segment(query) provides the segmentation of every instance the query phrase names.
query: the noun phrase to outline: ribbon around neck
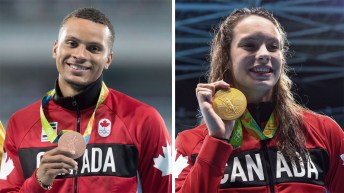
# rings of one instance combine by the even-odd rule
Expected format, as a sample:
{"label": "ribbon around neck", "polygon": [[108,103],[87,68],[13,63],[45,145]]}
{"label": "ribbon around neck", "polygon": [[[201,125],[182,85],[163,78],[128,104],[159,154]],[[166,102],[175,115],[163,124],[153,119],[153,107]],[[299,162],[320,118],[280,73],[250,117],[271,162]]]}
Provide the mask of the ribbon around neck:
{"label": "ribbon around neck", "polygon": [[246,109],[244,113],[241,117],[241,118],[235,120],[235,123],[232,135],[229,141],[233,146],[237,147],[241,146],[243,139],[243,135],[242,126],[245,126],[244,127],[249,134],[254,138],[258,140],[264,140],[273,138],[274,135],[279,125],[277,118],[275,114],[275,111],[273,111],[269,118],[263,131],[253,118],[252,116],[247,109]]}
{"label": "ribbon around neck", "polygon": [[[40,108],[40,118],[43,129],[51,143],[57,143],[59,139],[63,134],[64,133],[71,131],[72,130],[62,130],[57,136],[57,134],[49,123],[46,117],[45,117],[43,109],[53,97],[56,92],[55,89],[53,89],[49,91],[43,96]],[[83,136],[86,142],[86,144],[88,144],[92,130],[95,115],[96,111],[100,105],[104,102],[107,97],[109,93],[109,91],[107,87],[103,81],[99,97],[95,108],[90,119],[89,120]]]}

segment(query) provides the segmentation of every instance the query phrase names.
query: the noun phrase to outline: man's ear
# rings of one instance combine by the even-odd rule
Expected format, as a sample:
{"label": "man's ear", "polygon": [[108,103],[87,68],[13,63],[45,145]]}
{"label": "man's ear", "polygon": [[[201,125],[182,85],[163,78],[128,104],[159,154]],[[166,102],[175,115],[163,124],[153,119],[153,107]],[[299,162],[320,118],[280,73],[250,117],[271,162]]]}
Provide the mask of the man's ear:
{"label": "man's ear", "polygon": [[108,69],[111,64],[113,55],[113,52],[110,52],[107,57],[107,59],[106,63],[104,67],[106,69]]}
{"label": "man's ear", "polygon": [[52,52],[53,50],[52,54],[52,57],[55,58],[56,58],[58,46],[58,40],[56,40],[55,39],[54,44]]}

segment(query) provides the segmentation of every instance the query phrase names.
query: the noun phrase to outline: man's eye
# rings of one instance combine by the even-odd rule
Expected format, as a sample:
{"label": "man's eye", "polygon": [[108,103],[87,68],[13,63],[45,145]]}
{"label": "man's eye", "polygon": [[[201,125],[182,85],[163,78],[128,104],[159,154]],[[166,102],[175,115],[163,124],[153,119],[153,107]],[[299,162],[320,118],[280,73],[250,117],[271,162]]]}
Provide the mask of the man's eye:
{"label": "man's eye", "polygon": [[73,41],[67,41],[67,45],[69,45],[71,47],[76,47],[77,45],[77,43]]}
{"label": "man's eye", "polygon": [[94,52],[98,52],[102,50],[97,46],[92,46],[88,49],[90,49],[90,51]]}

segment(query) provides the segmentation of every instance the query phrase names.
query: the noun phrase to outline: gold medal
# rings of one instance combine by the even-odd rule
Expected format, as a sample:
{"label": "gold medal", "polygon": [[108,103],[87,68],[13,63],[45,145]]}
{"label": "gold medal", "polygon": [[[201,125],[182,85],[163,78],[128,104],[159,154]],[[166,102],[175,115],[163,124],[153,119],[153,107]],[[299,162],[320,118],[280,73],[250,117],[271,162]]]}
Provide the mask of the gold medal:
{"label": "gold medal", "polygon": [[240,117],[244,112],[246,108],[247,104],[246,98],[244,94],[240,91],[238,89],[232,88],[228,88],[230,89],[224,90],[222,89],[217,91],[214,96],[213,101],[213,107],[214,111],[218,114],[221,119],[226,120],[234,120]]}

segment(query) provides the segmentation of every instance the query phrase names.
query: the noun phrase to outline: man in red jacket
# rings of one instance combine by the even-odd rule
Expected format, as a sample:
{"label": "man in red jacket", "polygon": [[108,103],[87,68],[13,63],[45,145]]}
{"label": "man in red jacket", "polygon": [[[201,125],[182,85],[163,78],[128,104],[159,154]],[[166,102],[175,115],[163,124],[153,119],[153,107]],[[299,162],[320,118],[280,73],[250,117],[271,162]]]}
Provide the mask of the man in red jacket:
{"label": "man in red jacket", "polygon": [[[170,157],[171,153],[170,140],[166,127],[159,113],[153,108],[145,104],[115,90],[107,88],[102,79],[102,72],[110,66],[112,59],[112,48],[114,40],[114,29],[108,18],[101,11],[91,8],[82,8],[72,12],[63,20],[59,33],[59,38],[55,41],[53,52],[59,74],[54,89],[50,91],[39,101],[15,113],[9,121],[4,146],[4,153],[0,177],[0,192],[30,192],[34,193],[45,192],[97,192],[171,192]],[[80,151],[79,146],[70,140],[65,147],[57,146],[58,139],[66,132],[77,132],[84,136],[80,138],[87,144],[86,149],[80,158],[72,159]]]}

